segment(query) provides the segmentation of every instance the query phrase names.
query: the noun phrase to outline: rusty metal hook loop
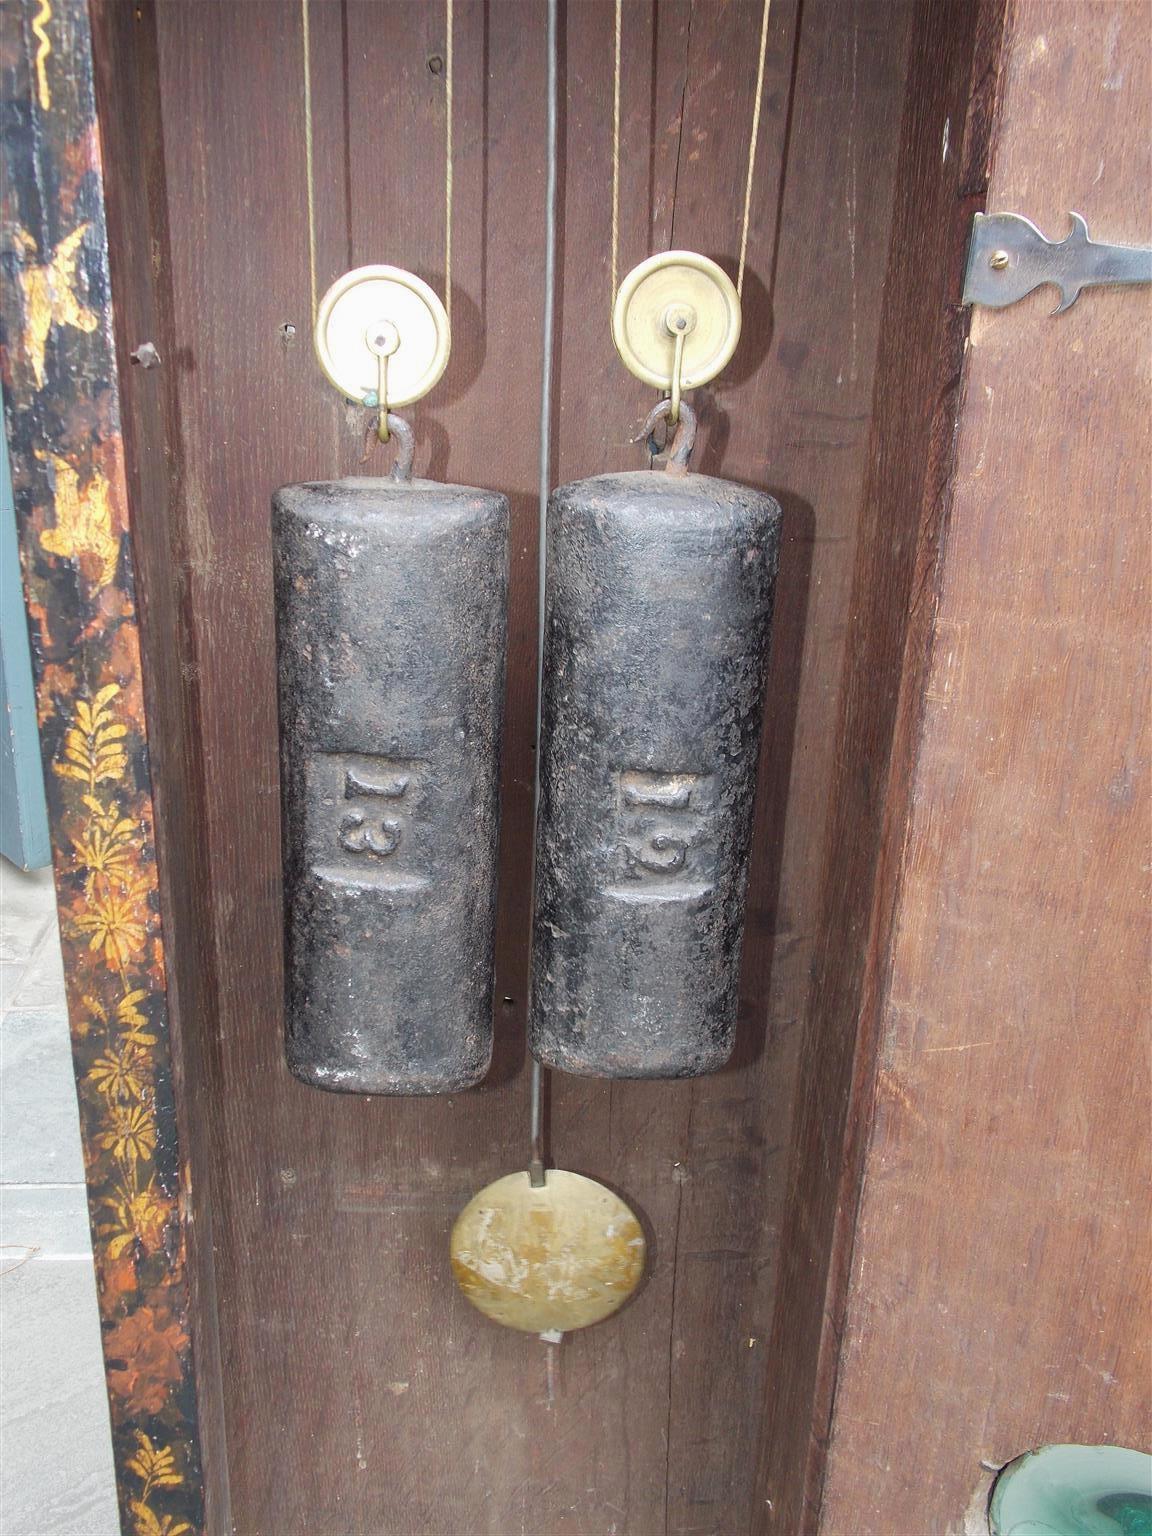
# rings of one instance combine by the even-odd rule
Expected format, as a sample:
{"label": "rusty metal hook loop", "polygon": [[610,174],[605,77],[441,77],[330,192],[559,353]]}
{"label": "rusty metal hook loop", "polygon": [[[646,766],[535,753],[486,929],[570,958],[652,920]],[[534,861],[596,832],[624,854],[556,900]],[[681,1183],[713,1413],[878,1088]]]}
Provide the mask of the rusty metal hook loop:
{"label": "rusty metal hook loop", "polygon": [[[694,447],[697,429],[697,414],[683,399],[680,403],[679,420],[670,446],[666,472],[673,475],[685,475],[688,471],[688,462]],[[639,442],[649,437],[658,422],[663,419],[672,419],[672,399],[665,399],[657,404],[649,413],[640,432],[632,441]]]}
{"label": "rusty metal hook loop", "polygon": [[[389,477],[393,482],[408,483],[412,477],[415,443],[413,429],[405,419],[392,412],[388,412],[385,417],[389,435],[397,438],[397,452]],[[379,414],[372,417],[365,434],[365,450],[360,460],[361,465],[367,462],[374,448],[381,440],[379,436]]]}

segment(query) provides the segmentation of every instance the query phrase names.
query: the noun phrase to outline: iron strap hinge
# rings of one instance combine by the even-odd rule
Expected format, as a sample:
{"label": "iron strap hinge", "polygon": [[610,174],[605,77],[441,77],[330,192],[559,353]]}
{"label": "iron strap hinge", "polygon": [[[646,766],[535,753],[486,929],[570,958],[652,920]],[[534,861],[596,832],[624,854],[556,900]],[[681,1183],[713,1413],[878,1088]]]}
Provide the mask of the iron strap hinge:
{"label": "iron strap hinge", "polygon": [[1090,239],[1086,222],[1079,213],[1070,213],[1072,229],[1062,241],[1049,241],[1028,218],[1016,213],[974,214],[962,302],[1000,308],[1014,304],[1045,283],[1058,287],[1061,299],[1053,314],[1069,309],[1084,287],[1152,282],[1152,248],[1100,243]]}

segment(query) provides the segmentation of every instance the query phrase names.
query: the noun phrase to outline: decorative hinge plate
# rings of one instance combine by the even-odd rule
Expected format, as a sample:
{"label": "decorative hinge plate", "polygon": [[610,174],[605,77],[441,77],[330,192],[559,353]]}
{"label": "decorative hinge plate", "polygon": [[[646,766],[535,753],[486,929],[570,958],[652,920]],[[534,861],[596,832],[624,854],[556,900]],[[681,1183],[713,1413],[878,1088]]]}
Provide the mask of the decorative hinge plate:
{"label": "decorative hinge plate", "polygon": [[962,302],[1000,308],[1013,304],[1047,282],[1059,288],[1060,300],[1053,314],[1069,309],[1085,286],[1152,283],[1152,248],[1099,243],[1090,239],[1086,222],[1079,213],[1070,213],[1072,229],[1062,241],[1049,241],[1027,217],[1014,213],[978,214],[974,215]]}

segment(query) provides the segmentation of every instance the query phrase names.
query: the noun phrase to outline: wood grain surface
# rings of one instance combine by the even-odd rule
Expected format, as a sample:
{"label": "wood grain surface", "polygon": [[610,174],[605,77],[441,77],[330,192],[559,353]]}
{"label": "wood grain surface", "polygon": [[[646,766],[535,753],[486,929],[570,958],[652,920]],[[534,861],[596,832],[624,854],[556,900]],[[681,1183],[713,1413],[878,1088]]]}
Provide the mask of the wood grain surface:
{"label": "wood grain surface", "polygon": [[[206,1530],[228,1528],[228,1480],[213,1243],[212,1163],[214,1142],[212,1118],[199,1107],[215,1100],[218,1066],[215,1036],[202,1022],[216,1016],[216,974],[199,919],[210,884],[207,842],[198,833],[205,823],[206,779],[199,743],[200,692],[187,614],[189,561],[181,509],[183,447],[171,284],[168,209],[155,22],[152,10],[93,0],[91,10],[97,108],[106,178],[107,218],[128,497],[134,512],[133,555],[137,566],[145,696],[155,777],[159,881],[168,934],[169,991],[174,1079],[185,1155],[184,1182],[189,1213],[189,1280]],[[162,366],[145,370],[132,362],[132,351],[147,340],[156,347]]]}
{"label": "wood grain surface", "polygon": [[[167,716],[170,752],[184,763],[161,826],[197,983],[180,1023],[198,1067],[184,1089],[202,1122],[219,1338],[218,1526],[246,1536],[480,1536],[728,1535],[752,1522],[756,1450],[789,1357],[772,1325],[794,1093],[840,776],[836,731],[870,455],[871,416],[910,40],[925,24],[918,7],[866,0],[776,0],[772,10],[741,349],[726,375],[702,395],[698,468],[768,487],[786,511],[737,1050],[728,1070],[693,1084],[550,1082],[553,1160],[618,1188],[643,1217],[651,1261],[647,1283],[617,1319],[553,1348],[486,1323],[457,1295],[446,1258],[451,1221],[474,1191],[526,1159],[527,1075],[523,1051],[533,759],[537,459],[544,171],[544,12],[514,0],[457,0],[455,41],[456,157],[452,363],[436,393],[416,407],[417,472],[506,491],[514,515],[495,1066],[483,1088],[447,1101],[352,1100],[311,1091],[290,1078],[282,1060],[279,861],[269,499],[279,483],[357,472],[365,422],[324,383],[311,355],[299,7],[293,0],[160,4],[134,8],[154,29],[165,206],[151,211],[153,278],[167,293],[172,411],[139,404],[138,454],[168,455],[169,482],[138,530],[146,602],[176,637],[166,672],[181,701]],[[443,9],[435,4],[311,0],[319,289],[352,264],[389,260],[443,285]],[[706,0],[631,1],[624,9],[621,270],[668,244],[701,248],[734,272],[761,6]],[[562,8],[559,319],[553,481],[645,463],[629,440],[652,397],[618,365],[608,331],[612,5],[584,0]],[[962,114],[967,73],[952,79]],[[120,241],[143,237],[128,217]]]}
{"label": "wood grain surface", "polygon": [[[951,514],[931,596],[931,660],[913,772],[900,887],[879,1017],[876,1096],[854,1252],[820,1532],[833,1536],[876,1536],[912,1528],[965,1535],[982,1530],[989,1469],[1047,1441],[1146,1445],[1149,1371],[1148,878],[1149,365],[1152,309],[1147,290],[1088,291],[1068,314],[1052,319],[1052,289],[1007,310],[973,313]],[[1096,239],[1148,243],[1152,20],[1146,5],[1018,0],[1013,9],[988,207],[1022,211],[1058,239],[1071,209],[1084,214]]]}
{"label": "wood grain surface", "polygon": [[994,118],[1003,6],[995,0],[974,10],[965,0],[919,9],[910,49],[864,498],[858,525],[848,611],[847,654],[836,720],[830,802],[811,990],[801,1050],[770,1356],[777,1375],[768,1399],[753,1511],[753,1530],[796,1536],[815,1531],[818,1522],[866,1134],[874,1090],[877,999],[892,918],[898,845],[908,813],[911,754],[921,711],[932,581],[952,468],[959,379],[969,313],[957,303],[972,211],[984,203],[988,141]]}
{"label": "wood grain surface", "polygon": [[[98,65],[86,0],[57,0],[56,5],[6,5],[0,13],[0,229],[0,365],[36,692],[76,1093],[68,1118],[80,1127],[108,1400],[104,1419],[123,1529],[199,1533],[204,1524],[200,1405],[193,1343],[203,1309],[194,1295],[199,1264],[192,1172],[196,1154],[183,1098],[174,979],[167,942],[179,919],[159,881],[155,764],[163,724],[146,706],[133,519],[145,510],[122,436],[122,414],[98,102]],[[33,1390],[68,1423],[65,1407],[50,1378],[37,1378]],[[34,1527],[53,1521],[52,1498],[46,1494]],[[14,1082],[28,1074],[6,1057]]]}

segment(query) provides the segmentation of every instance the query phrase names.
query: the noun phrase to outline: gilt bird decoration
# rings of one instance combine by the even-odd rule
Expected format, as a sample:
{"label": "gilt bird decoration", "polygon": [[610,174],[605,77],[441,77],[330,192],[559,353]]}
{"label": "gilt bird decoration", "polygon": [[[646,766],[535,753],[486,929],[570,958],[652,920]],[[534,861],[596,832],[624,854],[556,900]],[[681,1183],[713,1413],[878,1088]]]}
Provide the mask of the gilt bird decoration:
{"label": "gilt bird decoration", "polygon": [[[93,332],[99,323],[97,315],[85,305],[77,291],[79,256],[84,236],[89,226],[85,221],[60,242],[46,263],[28,264],[19,273],[25,313],[26,350],[38,388],[43,388],[47,341],[53,326],[70,326],[87,333]],[[16,241],[27,259],[39,253],[37,243],[27,231],[19,230]]]}

